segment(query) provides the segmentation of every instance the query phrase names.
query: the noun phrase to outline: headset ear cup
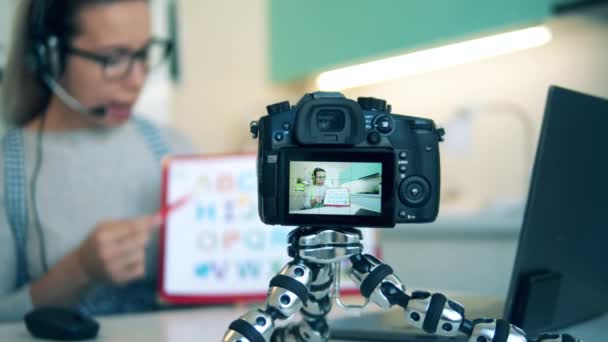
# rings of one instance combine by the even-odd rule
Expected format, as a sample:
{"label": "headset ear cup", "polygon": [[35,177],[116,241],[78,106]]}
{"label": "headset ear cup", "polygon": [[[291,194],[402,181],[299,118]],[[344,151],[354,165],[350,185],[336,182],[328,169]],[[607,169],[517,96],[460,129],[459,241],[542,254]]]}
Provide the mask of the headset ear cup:
{"label": "headset ear cup", "polygon": [[38,41],[34,43],[33,54],[33,60],[32,62],[34,71],[41,76],[49,76],[55,79],[61,74],[60,56],[56,38],[52,37],[45,41]]}
{"label": "headset ear cup", "polygon": [[48,51],[47,47],[45,43],[40,41],[34,42],[32,61],[32,70],[41,77],[50,74],[48,63]]}
{"label": "headset ear cup", "polygon": [[44,68],[43,63],[46,54],[45,47],[40,42],[34,41],[31,47],[30,52],[28,55],[28,64],[32,72],[36,74],[41,74]]}
{"label": "headset ear cup", "polygon": [[47,40],[46,44],[46,53],[47,55],[46,60],[48,71],[53,78],[57,79],[60,75],[62,71],[60,54],[58,40],[56,37],[52,36]]}

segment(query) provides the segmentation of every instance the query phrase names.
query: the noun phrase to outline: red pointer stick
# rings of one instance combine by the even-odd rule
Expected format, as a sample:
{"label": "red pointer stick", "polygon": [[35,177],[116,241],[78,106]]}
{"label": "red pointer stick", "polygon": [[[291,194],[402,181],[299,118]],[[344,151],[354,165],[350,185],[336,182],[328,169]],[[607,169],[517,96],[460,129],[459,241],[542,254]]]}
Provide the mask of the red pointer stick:
{"label": "red pointer stick", "polygon": [[178,199],[178,200],[167,206],[165,206],[158,211],[157,214],[163,218],[163,221],[172,213],[176,210],[182,207],[189,202],[189,201],[192,197],[192,193],[190,193]]}

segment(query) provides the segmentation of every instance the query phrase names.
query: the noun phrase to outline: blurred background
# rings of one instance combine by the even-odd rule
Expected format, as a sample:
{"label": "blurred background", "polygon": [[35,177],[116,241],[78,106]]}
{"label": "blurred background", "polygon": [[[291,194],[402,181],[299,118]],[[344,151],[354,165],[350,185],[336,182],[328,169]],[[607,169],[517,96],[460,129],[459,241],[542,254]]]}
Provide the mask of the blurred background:
{"label": "blurred background", "polygon": [[[432,118],[447,130],[446,141],[442,146],[442,198],[440,216],[436,223],[425,225],[405,225],[382,232],[383,256],[396,270],[408,288],[429,288],[500,296],[506,294],[526,198],[530,174],[543,114],[548,87],[553,84],[608,98],[608,2],[577,0],[455,0],[296,1],[291,0],[152,0],[156,34],[171,37],[177,42],[178,52],[166,69],[151,75],[138,106],[138,111],[156,121],[174,126],[194,141],[203,153],[222,153],[254,150],[256,143],[248,132],[249,122],[265,114],[265,105],[286,100],[295,103],[304,93],[320,89],[342,91],[347,97],[368,96],[383,98],[392,104],[393,112]],[[0,68],[5,63],[12,16],[18,0],[0,0]]]}

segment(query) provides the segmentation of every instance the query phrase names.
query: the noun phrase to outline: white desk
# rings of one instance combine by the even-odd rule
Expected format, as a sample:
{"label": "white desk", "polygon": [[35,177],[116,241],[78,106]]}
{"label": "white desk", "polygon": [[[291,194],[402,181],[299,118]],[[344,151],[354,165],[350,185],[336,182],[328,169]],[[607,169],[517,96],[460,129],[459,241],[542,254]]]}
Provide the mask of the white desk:
{"label": "white desk", "polygon": [[[226,329],[232,320],[239,317],[246,309],[228,308],[208,308],[202,309],[167,311],[152,313],[101,317],[97,318],[100,325],[100,331],[96,341],[113,342],[123,341],[138,342],[182,342],[221,341]],[[24,324],[20,323],[0,324],[0,341],[5,342],[34,341],[41,341],[32,337],[26,329]]]}
{"label": "white desk", "polygon": [[[101,317],[97,319],[101,326],[99,336],[95,341],[112,342],[121,341],[140,342],[182,342],[221,341],[226,329],[230,323],[249,309],[245,307],[209,307],[211,308],[177,310],[133,315]],[[608,341],[608,314],[599,318],[565,330],[587,342],[601,342]],[[0,342],[40,341],[30,336],[22,322],[0,324]],[[486,314],[495,316],[496,304],[499,302],[495,300],[486,306],[479,306],[471,312],[471,318]],[[456,298],[467,307],[479,304],[478,300],[471,301],[472,296],[467,298]],[[339,309],[335,309],[330,316],[337,317],[346,315]]]}

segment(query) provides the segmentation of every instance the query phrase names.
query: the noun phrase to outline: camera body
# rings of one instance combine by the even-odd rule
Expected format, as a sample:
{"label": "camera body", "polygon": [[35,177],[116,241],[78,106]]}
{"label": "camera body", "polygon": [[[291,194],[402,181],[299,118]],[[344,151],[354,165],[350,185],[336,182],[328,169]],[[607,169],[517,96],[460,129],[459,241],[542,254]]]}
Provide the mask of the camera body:
{"label": "camera body", "polygon": [[356,102],[336,92],[317,92],[304,95],[297,105],[292,106],[286,101],[267,106],[267,115],[250,124],[254,138],[259,137],[257,165],[259,208],[260,219],[266,224],[293,225],[367,227],[392,227],[398,223],[421,223],[434,221],[438,213],[440,188],[440,164],[438,143],[443,140],[444,132],[429,119],[389,113],[392,108],[382,99],[361,96]]}

